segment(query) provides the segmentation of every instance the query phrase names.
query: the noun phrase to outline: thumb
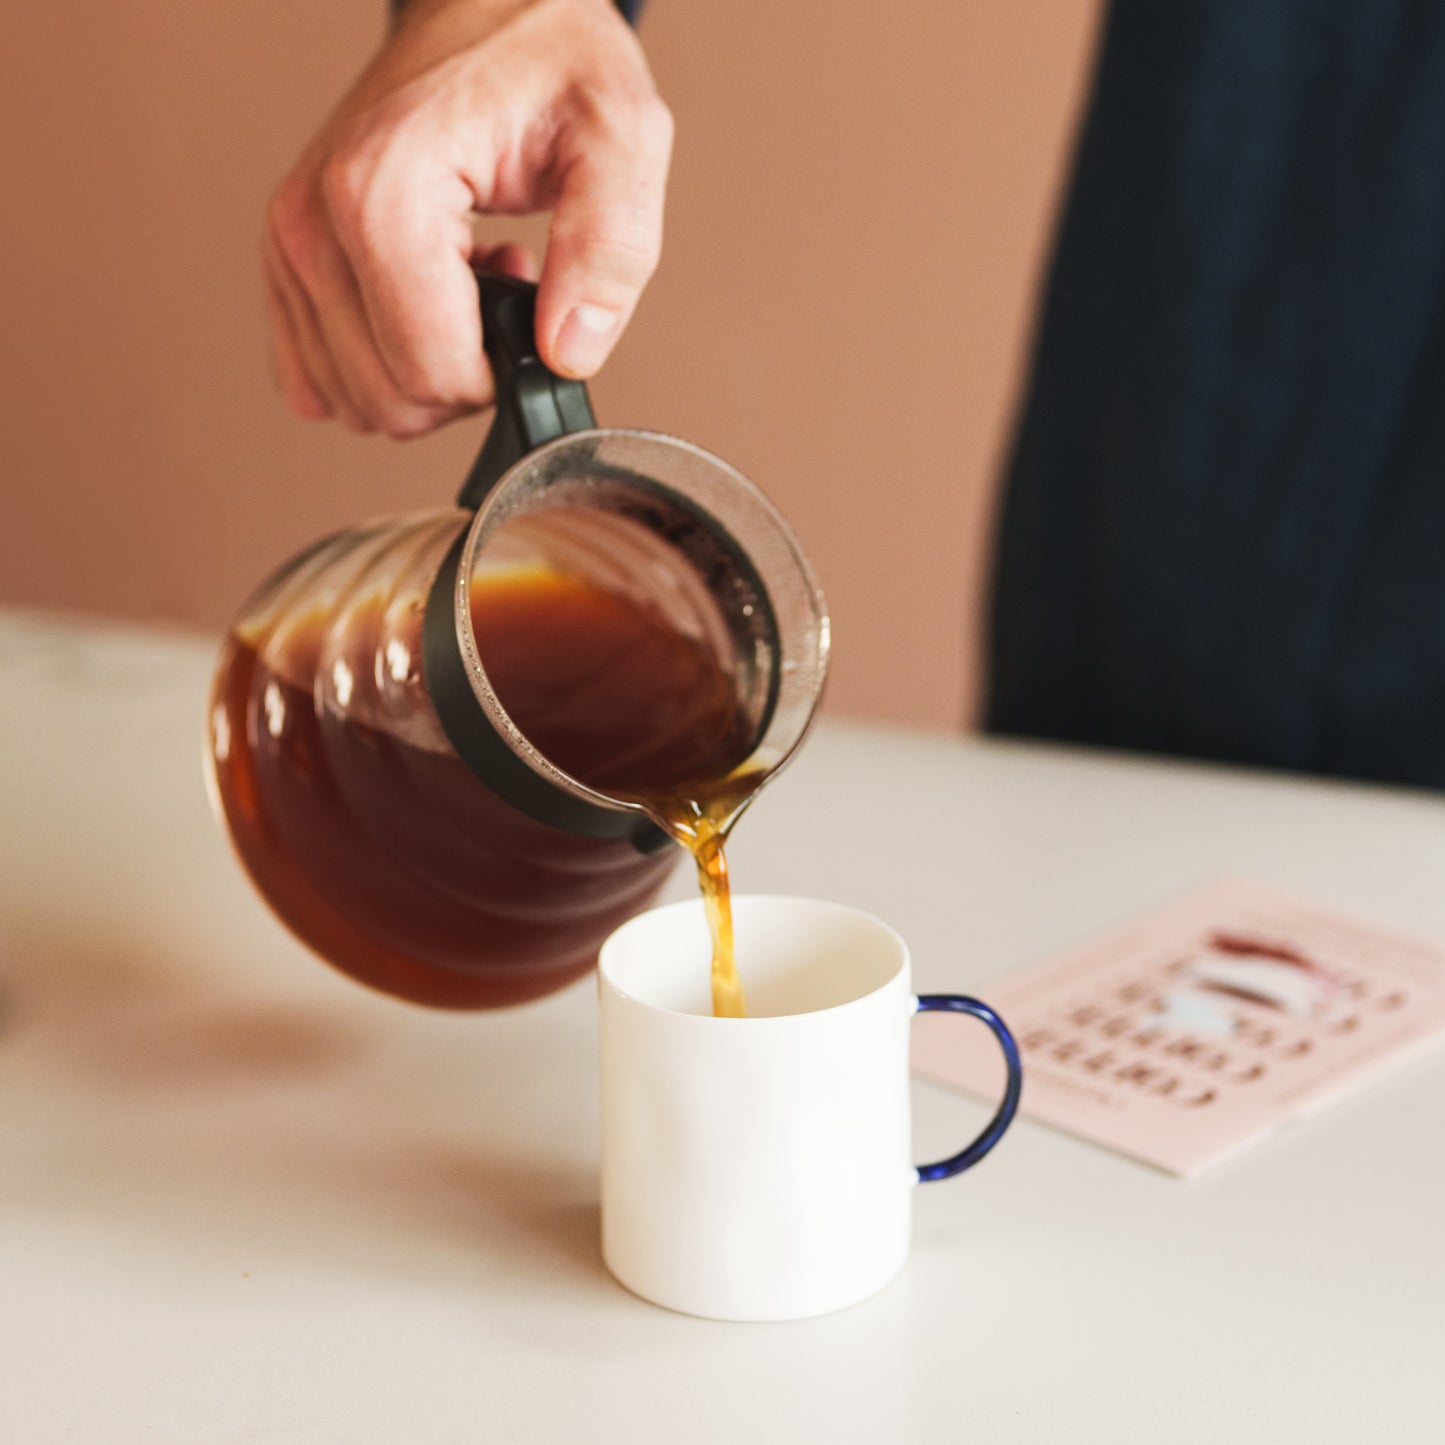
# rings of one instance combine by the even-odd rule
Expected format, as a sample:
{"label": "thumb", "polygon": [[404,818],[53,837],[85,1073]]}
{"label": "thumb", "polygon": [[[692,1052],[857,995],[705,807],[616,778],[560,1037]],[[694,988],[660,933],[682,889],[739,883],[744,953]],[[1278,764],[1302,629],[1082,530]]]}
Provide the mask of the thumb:
{"label": "thumb", "polygon": [[537,337],[543,361],[559,374],[579,378],[592,377],[610,354],[657,265],[661,247],[664,192],[672,135],[671,118],[660,100],[637,104],[630,123],[593,130],[563,175],[548,241],[537,299]]}

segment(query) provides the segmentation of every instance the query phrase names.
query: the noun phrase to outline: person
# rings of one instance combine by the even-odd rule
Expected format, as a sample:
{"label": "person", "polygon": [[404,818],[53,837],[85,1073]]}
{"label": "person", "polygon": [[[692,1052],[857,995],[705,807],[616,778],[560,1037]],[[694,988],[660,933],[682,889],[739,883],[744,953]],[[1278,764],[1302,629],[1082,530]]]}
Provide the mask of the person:
{"label": "person", "polygon": [[[1006,483],[990,609],[988,726],[994,731],[1445,788],[1445,586],[1439,554],[1445,516],[1445,10],[1431,1],[1112,0],[1058,233]],[[472,253],[469,212],[554,209],[539,281],[538,340],[545,362],[566,376],[593,376],[622,331],[657,261],[672,124],[622,10],[605,0],[408,0],[388,42],[279,189],[269,212],[266,251],[278,375],[293,411],[410,437],[489,402],[469,269],[474,262],[528,275],[533,262],[514,246]]]}

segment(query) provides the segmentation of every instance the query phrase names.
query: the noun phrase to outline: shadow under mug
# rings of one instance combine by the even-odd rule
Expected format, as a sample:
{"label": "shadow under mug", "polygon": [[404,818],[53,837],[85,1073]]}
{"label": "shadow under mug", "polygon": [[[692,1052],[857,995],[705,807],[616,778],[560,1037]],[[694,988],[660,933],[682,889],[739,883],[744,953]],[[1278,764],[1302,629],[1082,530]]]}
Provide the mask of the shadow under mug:
{"label": "shadow under mug", "polygon": [[[1016,1113],[1021,1086],[1019,1051],[1005,1024],[987,1005],[962,995],[913,995],[907,944],[879,918],[840,904],[792,897],[740,896],[733,900],[736,948],[750,1013],[746,1019],[713,1018],[709,990],[710,943],[701,901],[679,903],[639,915],[608,938],[599,958],[602,1153],[602,1245],[605,1262],[617,1281],[643,1298],[678,1311],[716,1319],[761,1321],[804,1318],[846,1307],[878,1291],[898,1274],[910,1249],[912,1188],[969,1169],[997,1143]],[[972,1015],[992,1030],[1004,1054],[1008,1078],[1003,1102],[978,1138],[949,1159],[917,1167],[910,1162],[909,1024],[916,1011],[936,1009]]]}

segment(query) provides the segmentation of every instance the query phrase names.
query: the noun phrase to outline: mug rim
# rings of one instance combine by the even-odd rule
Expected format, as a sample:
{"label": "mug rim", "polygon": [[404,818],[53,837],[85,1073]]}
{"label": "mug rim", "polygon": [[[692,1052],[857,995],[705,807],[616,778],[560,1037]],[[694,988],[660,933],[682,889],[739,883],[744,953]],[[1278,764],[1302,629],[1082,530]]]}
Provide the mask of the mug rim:
{"label": "mug rim", "polygon": [[804,1021],[830,1017],[866,1006],[904,979],[911,1005],[911,953],[905,939],[893,926],[879,916],[857,906],[809,896],[777,893],[745,893],[732,896],[733,907],[753,902],[800,904],[858,918],[886,934],[897,950],[897,961],[887,977],[864,993],[838,1003],[794,1013],[736,1018],[688,1012],[659,1005],[625,988],[610,970],[608,954],[615,951],[616,940],[630,928],[661,915],[688,912],[702,914],[705,925],[705,906],[701,898],[687,898],[647,909],[615,928],[600,947],[596,969],[599,988],[610,990],[618,999],[663,1018],[686,1020],[701,1026],[728,1026],[799,1025]]}

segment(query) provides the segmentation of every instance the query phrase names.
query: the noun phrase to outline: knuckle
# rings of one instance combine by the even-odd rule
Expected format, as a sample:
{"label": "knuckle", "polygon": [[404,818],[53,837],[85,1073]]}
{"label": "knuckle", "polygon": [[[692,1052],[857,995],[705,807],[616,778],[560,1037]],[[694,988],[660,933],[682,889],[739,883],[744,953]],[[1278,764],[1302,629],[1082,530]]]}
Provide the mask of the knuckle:
{"label": "knuckle", "polygon": [[423,408],[435,408],[447,405],[456,399],[448,395],[448,389],[418,360],[410,355],[393,358],[391,365],[391,373],[401,398],[410,405]]}
{"label": "knuckle", "polygon": [[436,423],[433,415],[424,410],[391,410],[379,420],[380,429],[386,437],[397,442],[414,439],[432,430]]}
{"label": "knuckle", "polygon": [[369,156],[354,149],[342,149],[332,154],[323,165],[320,178],[321,195],[327,212],[338,232],[345,234],[357,234],[364,229],[372,187],[374,168]]}
{"label": "knuckle", "polygon": [[660,261],[660,239],[655,228],[642,216],[624,217],[614,220],[613,225],[595,237],[587,248],[589,269],[625,286],[640,288],[653,276]]}
{"label": "knuckle", "polygon": [[481,378],[468,378],[459,373],[445,376],[413,355],[401,355],[390,358],[390,371],[401,400],[410,407],[432,412],[459,407],[477,407],[483,403],[485,388]]}
{"label": "knuckle", "polygon": [[356,406],[368,423],[367,429],[378,433],[392,440],[405,441],[422,435],[433,429],[443,412],[441,408],[413,404],[398,394],[389,390],[383,395],[353,396]]}
{"label": "knuckle", "polygon": [[351,240],[361,240],[386,226],[408,204],[412,177],[418,164],[425,162],[433,146],[406,118],[375,118],[363,129],[336,145],[320,166],[317,188],[321,204],[336,234]]}
{"label": "knuckle", "polygon": [[671,108],[654,92],[645,107],[641,127],[644,134],[665,152],[670,151],[675,132],[675,121]]}
{"label": "knuckle", "polygon": [[649,152],[670,146],[674,129],[672,111],[651,86],[621,81],[597,85],[578,97],[583,113],[592,126],[615,137],[635,152],[639,147]]}
{"label": "knuckle", "polygon": [[282,256],[303,280],[311,278],[316,272],[325,242],[315,209],[305,191],[285,185],[274,197],[268,208],[268,227],[275,243]]}
{"label": "knuckle", "polygon": [[565,257],[564,268],[576,277],[576,284],[592,299],[601,304],[626,309],[651,279],[660,260],[660,243],[645,230],[624,231],[614,216],[600,229],[595,226],[566,236],[555,236],[553,250]]}
{"label": "knuckle", "polygon": [[274,237],[281,238],[293,231],[299,222],[301,207],[301,189],[289,178],[273,193],[266,207],[266,226]]}

